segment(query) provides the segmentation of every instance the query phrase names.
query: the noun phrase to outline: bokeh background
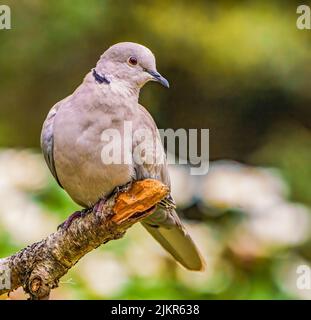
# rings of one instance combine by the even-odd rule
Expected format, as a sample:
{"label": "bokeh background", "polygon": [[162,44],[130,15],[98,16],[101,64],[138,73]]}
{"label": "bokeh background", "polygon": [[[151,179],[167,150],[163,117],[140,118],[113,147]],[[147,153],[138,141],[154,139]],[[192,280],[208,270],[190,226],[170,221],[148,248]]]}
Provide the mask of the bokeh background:
{"label": "bokeh background", "polygon": [[[0,30],[0,257],[5,257],[54,231],[57,225],[77,208],[52,179],[40,153],[39,140],[42,123],[53,104],[71,93],[108,47],[118,41],[134,41],[148,46],[156,55],[160,72],[170,80],[171,90],[165,90],[154,84],[148,84],[142,91],[141,102],[152,113],[160,128],[210,128],[210,172],[204,177],[190,176],[187,166],[171,166],[173,192],[183,217],[207,260],[207,270],[203,273],[188,272],[176,265],[139,225],[132,227],[123,239],[109,243],[88,255],[63,278],[58,289],[53,291],[53,299],[161,298],[236,299],[311,299],[311,290],[299,290],[296,285],[298,265],[311,265],[311,130],[311,92],[310,87],[311,65],[311,31],[296,29],[296,8],[300,1],[166,1],[74,0],[54,1],[32,0],[6,0],[12,11],[12,30]],[[25,299],[20,289],[11,294],[11,299]]]}

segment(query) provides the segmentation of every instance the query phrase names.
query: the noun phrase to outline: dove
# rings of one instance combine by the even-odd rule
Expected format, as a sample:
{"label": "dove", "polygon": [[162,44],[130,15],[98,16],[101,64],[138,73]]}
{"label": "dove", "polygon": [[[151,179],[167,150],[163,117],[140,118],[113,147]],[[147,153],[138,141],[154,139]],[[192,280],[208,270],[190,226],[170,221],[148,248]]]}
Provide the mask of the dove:
{"label": "dove", "polygon": [[[83,208],[80,212],[74,213],[61,227],[66,228],[74,219],[100,210],[105,201],[114,190],[136,180],[141,180],[149,178],[159,180],[170,188],[170,179],[165,159],[165,153],[163,146],[156,143],[157,147],[156,153],[164,157],[160,157],[164,161],[124,161],[134,159],[134,148],[143,151],[139,147],[142,141],[141,135],[124,135],[124,123],[130,123],[134,131],[146,130],[152,134],[151,142],[159,139],[159,133],[155,122],[147,110],[138,103],[140,90],[148,81],[155,81],[168,88],[170,83],[157,71],[155,58],[151,50],[142,45],[129,42],[122,42],[112,46],[103,53],[96,65],[85,77],[81,85],[69,96],[54,105],[48,114],[43,126],[41,136],[41,147],[49,169],[60,186],[68,193],[72,200]],[[204,269],[205,263],[197,247],[183,225],[175,210],[174,200],[169,196],[158,204],[155,212],[143,220],[142,224],[149,233],[182,265],[187,269],[200,271]],[[132,145],[120,151],[123,160],[119,163],[106,161],[107,154],[102,151],[110,144],[102,135],[109,130],[113,130],[120,133],[121,144],[130,141]]]}

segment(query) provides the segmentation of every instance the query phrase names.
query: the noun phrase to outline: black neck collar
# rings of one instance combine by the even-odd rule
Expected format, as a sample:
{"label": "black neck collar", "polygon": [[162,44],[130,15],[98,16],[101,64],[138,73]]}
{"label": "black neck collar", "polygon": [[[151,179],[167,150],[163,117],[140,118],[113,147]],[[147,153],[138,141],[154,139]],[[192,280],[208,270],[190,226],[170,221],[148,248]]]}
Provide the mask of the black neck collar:
{"label": "black neck collar", "polygon": [[104,76],[106,75],[101,75],[97,73],[95,69],[92,69],[93,73],[92,71],[93,78],[94,76],[95,81],[101,84],[104,83],[108,84],[111,82]]}

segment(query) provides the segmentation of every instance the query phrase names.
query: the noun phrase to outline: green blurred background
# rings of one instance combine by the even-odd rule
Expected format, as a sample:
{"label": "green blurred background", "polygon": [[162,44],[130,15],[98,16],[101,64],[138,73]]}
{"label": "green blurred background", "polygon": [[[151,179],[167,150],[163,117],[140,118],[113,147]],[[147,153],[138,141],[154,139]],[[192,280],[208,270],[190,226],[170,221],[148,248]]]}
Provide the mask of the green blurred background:
{"label": "green blurred background", "polygon": [[[207,258],[207,271],[201,274],[188,272],[175,264],[138,225],[130,230],[124,239],[110,243],[88,255],[68,274],[53,295],[55,299],[147,298],[254,299],[311,298],[311,290],[298,290],[296,284],[298,264],[311,265],[311,182],[311,107],[310,77],[311,73],[311,31],[296,29],[298,1],[168,1],[74,0],[54,1],[32,0],[5,0],[12,10],[12,29],[0,31],[0,258],[8,255],[55,230],[56,226],[76,207],[50,176],[39,152],[39,140],[42,124],[49,110],[55,103],[71,93],[81,82],[83,77],[95,64],[101,54],[112,44],[122,41],[132,41],[146,45],[156,54],[159,70],[171,83],[170,91],[153,84],[148,85],[142,90],[141,101],[155,118],[159,128],[210,128],[210,149],[211,169],[207,177],[191,178],[185,167],[171,167],[173,188],[182,215]],[[19,299],[25,296],[18,290],[11,298]]]}

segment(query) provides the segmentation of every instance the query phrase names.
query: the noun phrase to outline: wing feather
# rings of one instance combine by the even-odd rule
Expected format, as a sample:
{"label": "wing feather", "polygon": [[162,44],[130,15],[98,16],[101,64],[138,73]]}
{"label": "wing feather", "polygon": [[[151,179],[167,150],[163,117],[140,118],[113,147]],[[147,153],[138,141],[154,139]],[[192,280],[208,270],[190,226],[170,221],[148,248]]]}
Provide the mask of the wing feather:
{"label": "wing feather", "polygon": [[43,125],[43,126],[41,134],[41,148],[46,162],[52,174],[60,186],[62,187],[57,175],[55,166],[54,157],[54,123],[55,117],[60,106],[60,103],[57,103],[50,111]]}

